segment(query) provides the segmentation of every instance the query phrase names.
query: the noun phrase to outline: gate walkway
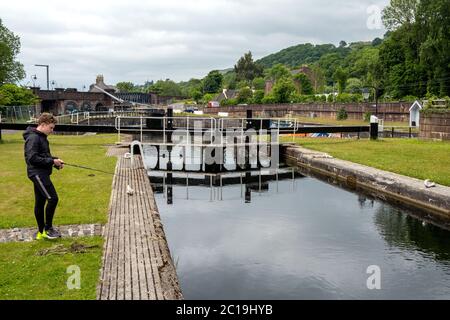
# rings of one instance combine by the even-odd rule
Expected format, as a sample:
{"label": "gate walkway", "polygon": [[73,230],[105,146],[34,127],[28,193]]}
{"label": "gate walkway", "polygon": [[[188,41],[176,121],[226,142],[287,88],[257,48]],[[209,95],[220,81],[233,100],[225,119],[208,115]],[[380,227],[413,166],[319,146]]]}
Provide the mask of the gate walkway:
{"label": "gate walkway", "polygon": [[[97,300],[150,300],[183,299],[175,269],[165,236],[149,179],[140,156],[135,156],[133,168],[129,159],[119,155],[113,180],[109,211],[109,219],[105,229],[105,239],[100,280],[97,289]],[[127,185],[135,191],[132,195],[127,194]],[[118,155],[122,152],[113,152],[108,153]]]}

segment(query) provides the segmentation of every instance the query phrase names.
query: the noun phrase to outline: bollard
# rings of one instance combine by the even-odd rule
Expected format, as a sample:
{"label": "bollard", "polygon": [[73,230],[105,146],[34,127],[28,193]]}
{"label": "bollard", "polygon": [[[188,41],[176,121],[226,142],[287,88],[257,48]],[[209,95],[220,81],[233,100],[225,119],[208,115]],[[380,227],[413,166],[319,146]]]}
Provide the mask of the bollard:
{"label": "bollard", "polygon": [[372,115],[370,118],[370,139],[373,140],[377,140],[378,138],[378,119],[377,117]]}

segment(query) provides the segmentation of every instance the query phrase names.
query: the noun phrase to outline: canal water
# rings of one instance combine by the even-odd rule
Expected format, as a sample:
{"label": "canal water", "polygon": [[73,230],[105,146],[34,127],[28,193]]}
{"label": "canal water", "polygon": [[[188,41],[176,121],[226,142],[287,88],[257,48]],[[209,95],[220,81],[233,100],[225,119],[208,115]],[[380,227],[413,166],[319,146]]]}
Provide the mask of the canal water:
{"label": "canal water", "polygon": [[166,181],[158,172],[152,172],[156,199],[183,293],[186,299],[450,299],[450,232],[412,217],[408,211],[362,194],[349,191],[315,178],[289,174],[290,168],[282,175],[261,177],[253,173],[252,185],[240,185],[241,179],[223,177],[222,183],[207,176],[196,180],[194,175],[189,176],[187,183],[182,183],[186,176],[181,173],[175,174],[177,185],[173,186],[173,203],[168,205],[166,189],[160,185]]}

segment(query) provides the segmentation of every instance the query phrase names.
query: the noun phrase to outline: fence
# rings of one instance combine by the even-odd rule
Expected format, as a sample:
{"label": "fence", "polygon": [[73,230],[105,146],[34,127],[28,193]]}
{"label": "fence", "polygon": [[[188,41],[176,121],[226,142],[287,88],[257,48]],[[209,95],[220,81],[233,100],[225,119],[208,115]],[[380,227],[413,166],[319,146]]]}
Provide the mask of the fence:
{"label": "fence", "polygon": [[21,123],[32,122],[36,117],[37,112],[36,111],[36,106],[0,106],[0,118],[2,122],[9,123]]}

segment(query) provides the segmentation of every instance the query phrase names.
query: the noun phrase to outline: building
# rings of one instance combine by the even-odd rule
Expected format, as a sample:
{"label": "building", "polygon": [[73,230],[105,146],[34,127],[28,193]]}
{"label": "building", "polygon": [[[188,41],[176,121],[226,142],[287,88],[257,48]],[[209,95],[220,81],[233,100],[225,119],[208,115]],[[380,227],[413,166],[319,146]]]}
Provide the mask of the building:
{"label": "building", "polygon": [[98,87],[110,93],[117,93],[119,90],[114,86],[105,84],[103,75],[97,75],[96,79],[96,83],[89,86],[89,92],[103,92],[96,87]]}

